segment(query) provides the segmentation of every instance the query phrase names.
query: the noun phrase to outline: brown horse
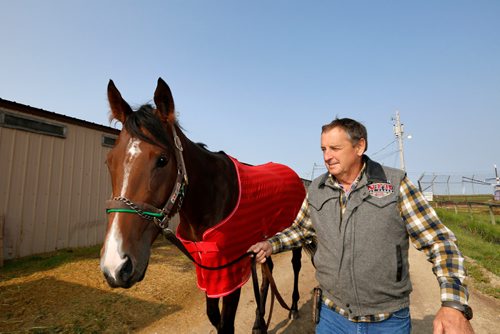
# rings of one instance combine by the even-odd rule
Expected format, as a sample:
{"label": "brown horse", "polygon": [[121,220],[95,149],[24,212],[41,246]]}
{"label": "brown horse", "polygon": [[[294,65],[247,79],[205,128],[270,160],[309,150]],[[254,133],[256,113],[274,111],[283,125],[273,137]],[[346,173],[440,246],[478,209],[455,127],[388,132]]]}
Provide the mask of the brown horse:
{"label": "brown horse", "polygon": [[[233,211],[241,199],[239,170],[235,167],[235,160],[222,152],[216,153],[208,151],[203,145],[194,143],[185,136],[177,122],[172,94],[167,84],[160,77],[154,96],[155,108],[146,104],[136,111],[131,109],[111,80],[108,86],[108,97],[113,119],[122,123],[123,127],[114,147],[109,153],[106,161],[111,175],[113,198],[108,203],[108,223],[106,236],[101,252],[101,269],[110,287],[128,288],[143,279],[149,261],[151,245],[159,234],[167,229],[170,218],[178,212],[180,223],[177,234],[186,246],[204,244],[204,236],[229,216],[233,215]],[[208,318],[220,333],[233,333],[235,316],[240,296],[240,286],[249,279],[247,273],[234,289],[218,294],[211,294],[207,291],[206,303]],[[292,262],[295,276],[294,289],[290,317],[297,317],[298,289],[298,279],[301,255],[300,250],[294,250]],[[244,248],[269,236],[257,234],[258,240],[247,240],[246,234],[239,233],[238,245]],[[257,313],[253,333],[266,332],[262,311]],[[263,311],[268,289],[268,281],[263,277],[260,302]],[[232,261],[239,262],[233,258],[243,254],[237,254],[232,258],[214,256],[214,260],[220,267]],[[205,253],[190,249],[190,253],[199,260]],[[222,313],[219,309],[219,297],[222,297]],[[242,258],[245,266],[249,266],[249,259]],[[280,209],[277,215],[281,217],[284,213]],[[293,222],[293,217],[288,221],[287,226]],[[198,275],[202,269],[197,265]]]}

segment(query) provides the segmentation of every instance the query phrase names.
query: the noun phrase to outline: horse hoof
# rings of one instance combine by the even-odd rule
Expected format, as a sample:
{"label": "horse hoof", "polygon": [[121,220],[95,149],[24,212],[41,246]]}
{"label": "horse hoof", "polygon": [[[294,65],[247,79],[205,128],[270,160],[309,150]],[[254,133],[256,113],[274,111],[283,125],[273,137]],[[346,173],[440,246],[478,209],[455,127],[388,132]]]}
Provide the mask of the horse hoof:
{"label": "horse hoof", "polygon": [[291,311],[289,313],[289,319],[294,320],[299,318],[299,312],[295,310]]}
{"label": "horse hoof", "polygon": [[252,329],[252,334],[266,334],[268,333],[267,330],[266,326],[262,327],[257,326],[253,328]]}

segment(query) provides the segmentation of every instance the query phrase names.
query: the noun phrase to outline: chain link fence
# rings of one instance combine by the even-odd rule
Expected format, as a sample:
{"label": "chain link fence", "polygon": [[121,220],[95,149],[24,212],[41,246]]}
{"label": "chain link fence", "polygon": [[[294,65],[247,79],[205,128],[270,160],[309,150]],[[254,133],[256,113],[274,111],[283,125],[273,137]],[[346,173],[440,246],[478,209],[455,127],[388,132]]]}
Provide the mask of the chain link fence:
{"label": "chain link fence", "polygon": [[484,173],[484,174],[455,175],[449,174],[423,173],[418,180],[418,185],[421,191],[425,193],[431,193],[435,195],[493,195],[495,189],[495,185],[494,181],[489,181],[491,178],[491,174]]}

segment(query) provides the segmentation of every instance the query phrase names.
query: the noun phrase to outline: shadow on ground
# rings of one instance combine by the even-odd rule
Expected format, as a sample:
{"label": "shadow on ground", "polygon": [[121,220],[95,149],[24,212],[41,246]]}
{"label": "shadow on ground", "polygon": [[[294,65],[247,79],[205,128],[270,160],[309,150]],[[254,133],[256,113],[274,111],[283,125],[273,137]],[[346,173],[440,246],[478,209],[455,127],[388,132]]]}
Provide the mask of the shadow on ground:
{"label": "shadow on ground", "polygon": [[426,316],[422,319],[412,319],[412,333],[415,334],[425,334],[432,333],[433,331],[433,325],[434,315],[429,315],[427,316]]}
{"label": "shadow on ground", "polygon": [[283,333],[290,334],[307,334],[315,332],[315,326],[312,321],[312,299],[310,299],[306,302],[305,302],[299,310],[299,318],[294,320],[285,319],[280,322],[273,327],[269,329],[268,333],[271,334]]}

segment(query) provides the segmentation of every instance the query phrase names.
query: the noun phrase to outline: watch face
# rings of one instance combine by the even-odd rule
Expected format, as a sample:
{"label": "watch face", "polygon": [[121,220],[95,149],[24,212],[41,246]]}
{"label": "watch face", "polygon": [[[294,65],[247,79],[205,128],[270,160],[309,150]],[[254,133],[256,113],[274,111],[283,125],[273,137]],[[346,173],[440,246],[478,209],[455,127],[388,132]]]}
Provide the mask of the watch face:
{"label": "watch face", "polygon": [[468,320],[472,319],[473,315],[473,311],[472,310],[468,305],[464,305],[464,312],[463,312],[467,320]]}

